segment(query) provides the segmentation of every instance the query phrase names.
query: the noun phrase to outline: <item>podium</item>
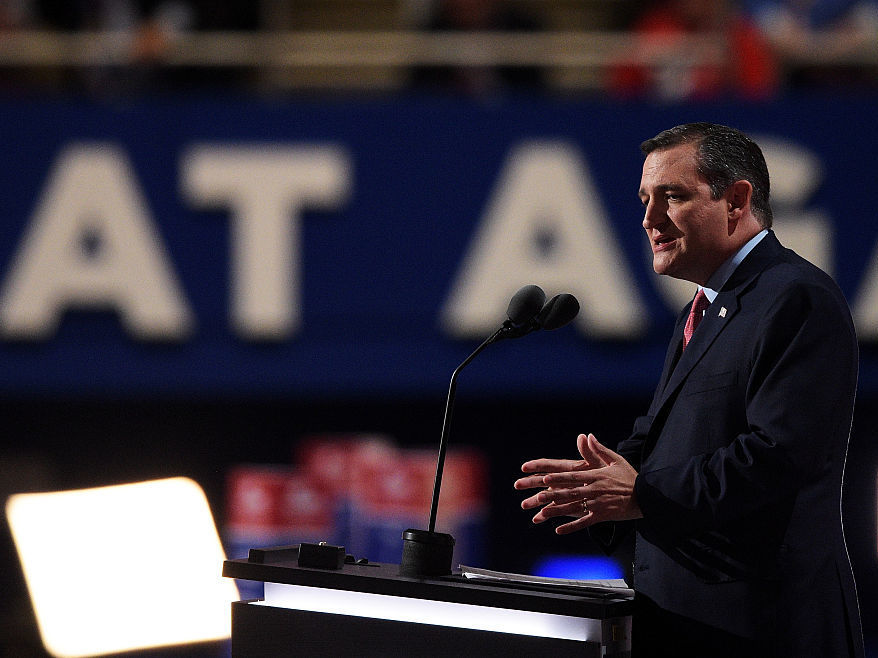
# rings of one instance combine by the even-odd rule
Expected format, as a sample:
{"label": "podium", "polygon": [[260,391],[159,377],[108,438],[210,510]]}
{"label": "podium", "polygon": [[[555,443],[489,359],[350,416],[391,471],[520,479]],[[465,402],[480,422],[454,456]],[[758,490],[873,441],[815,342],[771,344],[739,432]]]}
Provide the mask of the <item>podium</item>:
{"label": "podium", "polygon": [[391,655],[424,656],[474,655],[485,656],[533,655],[545,651],[557,656],[630,658],[632,600],[618,594],[531,583],[469,579],[459,573],[433,578],[418,578],[399,575],[399,565],[367,562],[345,563],[337,569],[299,567],[295,553],[283,548],[251,551],[250,558],[224,561],[223,577],[264,582],[264,599],[232,603],[232,657],[326,656],[386,656]]}

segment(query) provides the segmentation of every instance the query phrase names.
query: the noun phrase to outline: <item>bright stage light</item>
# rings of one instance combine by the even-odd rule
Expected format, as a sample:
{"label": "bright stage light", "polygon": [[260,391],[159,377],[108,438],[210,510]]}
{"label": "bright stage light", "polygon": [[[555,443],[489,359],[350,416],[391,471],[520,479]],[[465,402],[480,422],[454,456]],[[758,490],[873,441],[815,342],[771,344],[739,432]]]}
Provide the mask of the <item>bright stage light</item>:
{"label": "bright stage light", "polygon": [[263,600],[253,602],[249,605],[274,607],[387,620],[429,624],[454,628],[511,633],[532,636],[583,641],[600,641],[603,620],[550,613],[545,613],[426,599],[421,599],[372,593],[265,582],[265,595]]}
{"label": "bright stage light", "polygon": [[198,484],[184,477],[160,480],[82,490],[14,495],[6,502],[6,511],[44,645],[51,654],[61,657],[87,656],[195,642],[228,639],[231,631],[231,601],[239,599],[234,582],[221,576],[224,553],[206,498]]}

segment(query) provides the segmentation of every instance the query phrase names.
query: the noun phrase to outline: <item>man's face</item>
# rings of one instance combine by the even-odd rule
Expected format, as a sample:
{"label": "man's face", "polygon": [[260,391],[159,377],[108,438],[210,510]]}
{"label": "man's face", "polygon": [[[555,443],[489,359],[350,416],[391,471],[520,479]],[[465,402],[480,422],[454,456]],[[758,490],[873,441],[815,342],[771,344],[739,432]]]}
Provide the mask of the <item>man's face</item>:
{"label": "man's face", "polygon": [[732,255],[728,231],[728,203],[725,197],[714,200],[707,182],[696,170],[696,147],[690,143],[651,152],[645,159],[639,194],[645,209],[643,224],[652,247],[654,272],[690,281],[703,285],[714,271]]}

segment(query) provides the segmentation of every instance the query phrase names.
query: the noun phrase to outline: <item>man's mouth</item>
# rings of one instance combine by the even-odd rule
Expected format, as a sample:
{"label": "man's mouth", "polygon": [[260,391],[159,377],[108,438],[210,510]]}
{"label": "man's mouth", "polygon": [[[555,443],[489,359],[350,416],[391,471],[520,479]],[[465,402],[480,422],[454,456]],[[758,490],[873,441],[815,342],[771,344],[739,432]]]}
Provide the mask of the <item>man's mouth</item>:
{"label": "man's mouth", "polygon": [[661,251],[668,248],[676,239],[675,237],[663,235],[664,236],[659,236],[653,239],[653,251]]}

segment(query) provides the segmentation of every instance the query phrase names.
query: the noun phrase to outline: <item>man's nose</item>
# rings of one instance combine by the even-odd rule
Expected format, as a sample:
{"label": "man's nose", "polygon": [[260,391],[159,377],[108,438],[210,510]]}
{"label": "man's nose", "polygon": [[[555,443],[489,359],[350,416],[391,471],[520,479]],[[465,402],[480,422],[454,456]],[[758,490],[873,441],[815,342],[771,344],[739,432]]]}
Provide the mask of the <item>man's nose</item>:
{"label": "man's nose", "polygon": [[659,208],[654,202],[649,201],[644,208],[644,216],[642,222],[643,227],[648,230],[660,226],[667,221],[667,216],[663,209]]}

